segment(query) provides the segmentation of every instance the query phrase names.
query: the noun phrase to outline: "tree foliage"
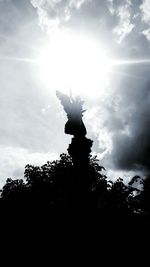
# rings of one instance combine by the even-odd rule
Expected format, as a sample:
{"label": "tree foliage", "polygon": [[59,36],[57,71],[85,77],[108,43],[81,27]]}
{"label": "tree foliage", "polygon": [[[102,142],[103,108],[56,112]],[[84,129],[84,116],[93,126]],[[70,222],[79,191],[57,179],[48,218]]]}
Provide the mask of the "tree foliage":
{"label": "tree foliage", "polygon": [[[47,209],[58,208],[74,208],[81,209],[79,208],[97,209],[100,213],[118,217],[129,218],[132,220],[135,218],[141,222],[146,216],[146,221],[148,221],[150,210],[150,176],[143,180],[138,176],[133,177],[130,182],[126,185],[120,177],[114,182],[110,181],[102,172],[105,168],[99,165],[98,157],[90,157],[90,161],[87,169],[74,167],[71,157],[66,154],[61,154],[59,160],[49,161],[40,167],[32,165],[25,165],[24,179],[19,179],[15,180],[8,178],[2,190],[1,199],[4,203],[6,202],[15,203],[13,202],[22,203],[27,206],[33,205],[43,207]],[[134,187],[135,181],[141,183],[142,187],[141,190]]]}

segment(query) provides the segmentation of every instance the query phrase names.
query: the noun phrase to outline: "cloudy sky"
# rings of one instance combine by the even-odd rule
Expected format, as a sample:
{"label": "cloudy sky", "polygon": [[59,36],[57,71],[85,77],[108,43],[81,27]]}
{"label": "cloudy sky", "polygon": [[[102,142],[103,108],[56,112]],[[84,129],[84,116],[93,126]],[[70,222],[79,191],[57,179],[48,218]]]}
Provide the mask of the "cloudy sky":
{"label": "cloudy sky", "polygon": [[150,167],[150,144],[149,140],[150,134],[150,53],[150,0],[21,0],[0,0],[0,135],[0,187],[8,177],[17,178],[23,177],[24,167],[27,163],[36,164],[44,164],[48,160],[59,158],[60,153],[65,152],[72,137],[64,134],[64,125],[66,121],[66,116],[55,94],[56,89],[69,94],[71,89],[73,95],[80,95],[84,101],[84,108],[87,109],[84,120],[88,133],[88,137],[94,140],[93,153],[97,154],[101,163],[106,169],[110,177],[122,176],[126,179],[134,174],[146,174]]}

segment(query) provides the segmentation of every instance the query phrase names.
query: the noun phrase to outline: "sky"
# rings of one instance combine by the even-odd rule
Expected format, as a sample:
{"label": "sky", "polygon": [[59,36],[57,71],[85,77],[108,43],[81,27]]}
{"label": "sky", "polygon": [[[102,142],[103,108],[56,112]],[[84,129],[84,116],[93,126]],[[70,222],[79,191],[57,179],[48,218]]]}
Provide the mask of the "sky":
{"label": "sky", "polygon": [[136,174],[145,175],[150,171],[150,144],[149,140],[150,134],[150,46],[150,0],[35,0],[0,0],[0,135],[0,188],[9,176],[15,179],[23,177],[25,164],[42,165],[48,161],[59,158],[59,154],[67,152],[68,145],[71,141],[71,136],[64,134],[64,125],[67,119],[65,113],[56,96],[56,89],[67,94],[79,95],[84,101],[85,114],[84,121],[88,132],[87,137],[93,140],[93,155],[97,154],[101,164],[105,167],[108,177],[114,179],[121,177],[127,180]]}

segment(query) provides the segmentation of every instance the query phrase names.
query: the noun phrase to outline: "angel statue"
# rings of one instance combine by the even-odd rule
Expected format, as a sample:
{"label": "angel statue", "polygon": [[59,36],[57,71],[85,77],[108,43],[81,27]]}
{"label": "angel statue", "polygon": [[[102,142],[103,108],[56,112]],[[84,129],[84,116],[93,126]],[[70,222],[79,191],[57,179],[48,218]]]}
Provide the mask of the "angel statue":
{"label": "angel statue", "polygon": [[83,101],[78,97],[74,98],[71,96],[66,95],[60,92],[61,91],[56,91],[56,95],[61,102],[62,106],[63,106],[65,111],[67,114],[68,121],[66,122],[65,127],[65,133],[68,134],[72,135],[75,137],[85,137],[85,136],[87,133],[85,126],[82,119],[83,115],[83,113],[86,111],[82,109],[83,103]]}

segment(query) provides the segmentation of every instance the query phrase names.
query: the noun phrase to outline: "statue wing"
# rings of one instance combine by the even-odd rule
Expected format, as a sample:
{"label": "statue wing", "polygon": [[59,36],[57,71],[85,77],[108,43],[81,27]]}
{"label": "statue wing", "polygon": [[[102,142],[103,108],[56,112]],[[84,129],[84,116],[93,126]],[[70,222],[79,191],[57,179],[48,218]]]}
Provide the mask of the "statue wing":
{"label": "statue wing", "polygon": [[59,91],[56,91],[56,95],[61,102],[62,106],[63,104],[64,109],[67,114],[70,113],[71,109],[71,104],[70,97],[64,94]]}

